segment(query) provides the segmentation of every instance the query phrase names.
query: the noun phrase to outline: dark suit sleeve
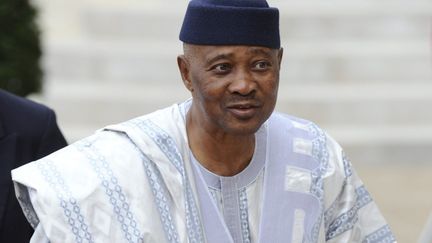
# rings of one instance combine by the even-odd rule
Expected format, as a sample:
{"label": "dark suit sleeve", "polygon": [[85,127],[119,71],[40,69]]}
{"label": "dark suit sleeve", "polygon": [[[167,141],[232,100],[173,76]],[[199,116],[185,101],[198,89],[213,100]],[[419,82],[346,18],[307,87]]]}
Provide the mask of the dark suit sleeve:
{"label": "dark suit sleeve", "polygon": [[44,157],[66,146],[67,143],[58,126],[56,120],[55,112],[48,108],[47,115],[47,120],[44,132],[40,140],[36,155],[36,159]]}

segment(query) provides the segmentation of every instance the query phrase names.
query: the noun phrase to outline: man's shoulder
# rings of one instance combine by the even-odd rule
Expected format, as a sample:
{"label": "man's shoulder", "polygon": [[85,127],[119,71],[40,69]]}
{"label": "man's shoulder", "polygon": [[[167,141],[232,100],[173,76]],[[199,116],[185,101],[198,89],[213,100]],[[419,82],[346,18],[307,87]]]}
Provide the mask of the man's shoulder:
{"label": "man's shoulder", "polygon": [[309,120],[284,113],[280,112],[274,112],[271,116],[270,121],[277,122],[277,124],[282,125],[288,128],[308,130],[314,127],[318,128],[318,126],[313,122]]}
{"label": "man's shoulder", "polygon": [[182,115],[183,103],[177,104],[177,103],[170,106],[160,109],[154,111],[150,113],[127,120],[120,123],[107,126],[100,130],[110,130],[124,133],[129,134],[129,132],[136,132],[140,133],[143,132],[143,128],[147,127],[151,124],[163,130],[172,130],[173,127],[178,128],[184,125],[184,116]]}
{"label": "man's shoulder", "polygon": [[284,131],[294,137],[302,137],[306,139],[319,139],[326,142],[326,143],[331,142],[331,143],[335,142],[327,132],[322,128],[314,122],[309,120],[284,113],[278,112],[274,112],[267,123],[269,128],[269,129],[273,129],[276,131]]}
{"label": "man's shoulder", "polygon": [[47,156],[40,159],[42,161],[71,161],[88,160],[87,155],[93,155],[97,154],[100,156],[108,158],[113,157],[120,157],[135,147],[132,141],[128,137],[125,133],[117,131],[109,130],[101,130],[103,129],[97,131],[91,135],[80,139],[72,143],[67,146],[56,151]]}

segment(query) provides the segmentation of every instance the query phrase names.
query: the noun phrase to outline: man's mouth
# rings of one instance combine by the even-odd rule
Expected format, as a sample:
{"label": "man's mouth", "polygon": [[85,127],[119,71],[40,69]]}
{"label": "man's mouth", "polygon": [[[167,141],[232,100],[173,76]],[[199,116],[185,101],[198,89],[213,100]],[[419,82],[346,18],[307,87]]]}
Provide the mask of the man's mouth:
{"label": "man's mouth", "polygon": [[245,119],[249,119],[256,115],[257,112],[260,105],[252,103],[239,103],[237,104],[232,104],[227,106],[228,110],[232,113],[234,117],[244,120]]}

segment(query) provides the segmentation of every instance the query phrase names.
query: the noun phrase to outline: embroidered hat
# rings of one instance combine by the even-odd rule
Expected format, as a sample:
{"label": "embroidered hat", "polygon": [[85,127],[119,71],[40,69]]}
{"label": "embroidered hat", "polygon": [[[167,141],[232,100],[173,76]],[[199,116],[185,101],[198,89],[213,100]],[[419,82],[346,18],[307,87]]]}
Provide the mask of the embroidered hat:
{"label": "embroidered hat", "polygon": [[269,7],[268,3],[264,0],[191,0],[188,6],[180,33],[180,40],[186,43],[201,45],[251,45],[262,46],[276,49],[280,49],[279,18],[279,12],[277,8]]}

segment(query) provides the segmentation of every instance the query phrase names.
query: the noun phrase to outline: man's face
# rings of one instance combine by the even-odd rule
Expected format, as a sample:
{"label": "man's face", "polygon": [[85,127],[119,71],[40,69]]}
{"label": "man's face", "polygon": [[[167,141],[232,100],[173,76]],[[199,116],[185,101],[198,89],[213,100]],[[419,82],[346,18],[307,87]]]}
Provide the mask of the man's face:
{"label": "man's face", "polygon": [[185,85],[192,92],[193,101],[190,113],[193,119],[210,132],[221,132],[239,135],[249,135],[255,133],[273,112],[276,102],[278,88],[280,64],[282,56],[282,51],[263,47],[245,46],[207,46],[185,45],[185,56],[179,56],[178,63]]}

